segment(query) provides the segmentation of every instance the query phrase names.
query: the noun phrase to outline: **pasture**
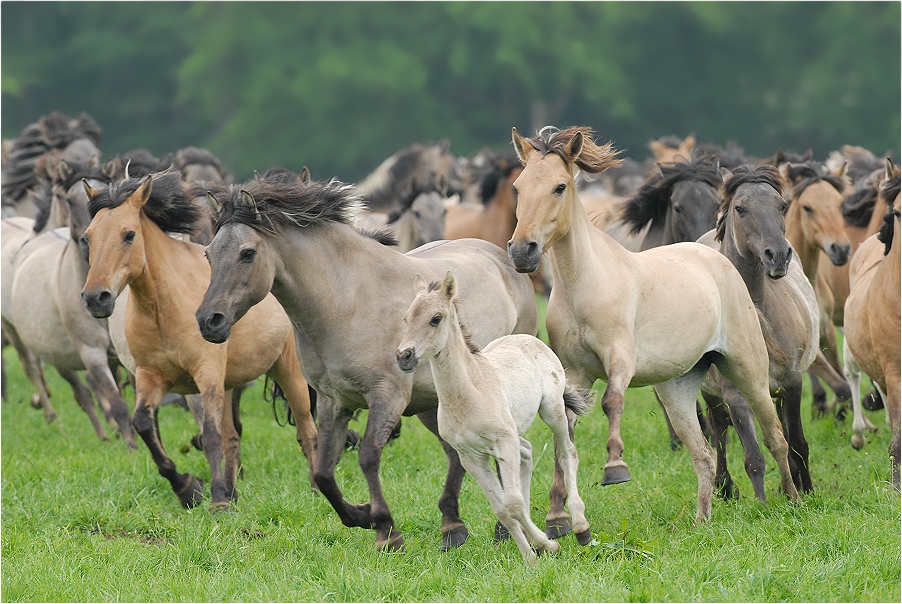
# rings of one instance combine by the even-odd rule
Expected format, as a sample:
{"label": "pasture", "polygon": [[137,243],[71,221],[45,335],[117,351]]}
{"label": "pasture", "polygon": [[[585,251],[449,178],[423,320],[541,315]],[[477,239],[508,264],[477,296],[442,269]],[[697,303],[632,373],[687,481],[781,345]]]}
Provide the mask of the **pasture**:
{"label": "pasture", "polygon": [[[567,535],[556,558],[541,557],[533,570],[524,565],[514,543],[493,544],[494,517],[481,490],[468,476],[461,492],[461,515],[470,527],[470,540],[454,552],[440,553],[438,498],[446,471],[446,459],[433,435],[417,419],[405,418],[401,438],[384,450],[381,477],[406,541],[406,553],[376,553],[371,531],[343,527],[325,498],[312,492],[293,427],[279,427],[259,381],[242,399],[244,475],[239,479],[240,499],[232,512],[209,513],[209,470],[201,451],[180,452],[197,430],[188,411],[163,406],[159,418],[163,441],[180,466],[206,480],[207,500],[195,510],[183,510],[144,449],[129,453],[120,439],[100,443],[56,372],[47,371],[59,418],[52,425],[26,403],[32,391],[12,350],[6,349],[9,400],[2,407],[2,601],[830,601],[900,601],[900,496],[889,484],[888,431],[882,412],[866,412],[879,429],[860,452],[850,448],[851,418],[840,424],[831,419],[812,420],[808,383],[802,405],[815,491],[793,505],[779,491],[779,474],[772,458],[765,453],[767,506],[756,503],[742,465],[742,451],[732,430],[729,462],[742,496],[737,502],[714,501],[712,521],[693,528],[696,481],[686,448],[670,451],[666,425],[650,388],[627,391],[622,433],[634,480],[623,484],[601,487],[608,424],[598,403],[576,426],[576,442],[580,456],[579,485],[594,539],[583,548]],[[535,467],[531,505],[532,518],[541,524],[547,509],[553,462],[550,430],[538,421],[526,435],[533,442]],[[368,493],[357,463],[357,451],[343,454],[335,475],[351,501],[366,501]],[[350,424],[362,431],[365,415]],[[129,389],[125,398],[133,408],[135,394]]]}

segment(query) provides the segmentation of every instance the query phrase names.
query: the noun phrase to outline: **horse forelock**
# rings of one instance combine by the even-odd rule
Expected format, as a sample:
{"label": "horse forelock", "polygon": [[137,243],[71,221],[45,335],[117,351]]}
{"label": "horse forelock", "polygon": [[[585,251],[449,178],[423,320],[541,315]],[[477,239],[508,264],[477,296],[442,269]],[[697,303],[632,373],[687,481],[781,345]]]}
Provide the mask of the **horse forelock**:
{"label": "horse forelock", "polygon": [[852,192],[844,198],[841,208],[844,219],[849,226],[865,227],[870,223],[878,195],[878,181],[883,172],[883,168],[872,171],[869,177],[860,180]]}
{"label": "horse forelock", "polygon": [[[622,164],[622,159],[616,158],[622,151],[614,149],[612,141],[600,146],[594,142],[594,130],[587,126],[572,126],[562,130],[552,126],[544,126],[536,137],[527,139],[533,147],[543,155],[553,153],[559,156],[568,167],[572,164],[584,171],[590,173],[599,173],[611,168]],[[567,156],[567,144],[579,133],[583,134],[583,146],[578,156],[574,159]]]}
{"label": "horse forelock", "polygon": [[783,196],[784,181],[777,169],[770,165],[765,164],[756,168],[746,165],[735,168],[723,186],[723,199],[719,212],[719,216],[716,227],[715,236],[715,241],[723,241],[730,208],[737,192],[740,187],[747,184],[762,184],[772,187],[779,196]]}
{"label": "horse forelock", "polygon": [[[250,181],[242,185],[231,185],[210,190],[222,207],[219,218],[213,228],[214,233],[227,224],[238,223],[273,235],[288,227],[304,228],[310,226],[328,223],[352,224],[360,211],[366,207],[363,199],[353,191],[353,187],[333,178],[329,181],[310,181],[306,183],[271,181]],[[255,207],[248,207],[242,200],[242,191],[246,191],[254,199]]]}
{"label": "horse forelock", "polygon": [[808,187],[819,182],[825,182],[832,186],[838,192],[841,194],[845,191],[845,182],[840,178],[831,174],[822,172],[820,165],[812,162],[798,164],[789,164],[787,171],[788,178],[790,182],[794,183],[791,192],[792,199],[798,199]]}
{"label": "horse forelock", "polygon": [[[151,192],[148,200],[142,208],[141,212],[166,232],[192,234],[196,229],[196,223],[201,216],[201,209],[185,196],[178,172],[168,171],[154,175]],[[92,218],[102,209],[113,209],[120,206],[128,200],[144,182],[145,178],[129,178],[113,182],[97,190],[97,194],[89,201],[88,209]]]}
{"label": "horse forelock", "polygon": [[721,178],[718,170],[716,157],[708,156],[697,156],[693,154],[689,163],[678,162],[672,165],[662,165],[648,177],[636,193],[624,204],[621,216],[622,221],[631,226],[630,233],[637,234],[650,221],[657,223],[664,220],[670,206],[673,188],[678,182],[689,181],[701,182],[716,189],[720,186]]}

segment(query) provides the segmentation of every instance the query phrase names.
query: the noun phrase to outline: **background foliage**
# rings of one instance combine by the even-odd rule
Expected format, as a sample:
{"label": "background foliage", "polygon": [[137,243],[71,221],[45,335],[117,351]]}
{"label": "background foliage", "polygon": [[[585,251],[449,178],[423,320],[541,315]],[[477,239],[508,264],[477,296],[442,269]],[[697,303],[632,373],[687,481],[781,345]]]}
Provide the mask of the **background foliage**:
{"label": "background foliage", "polygon": [[86,110],[105,128],[103,150],[110,155],[140,146],[160,155],[190,144],[209,147],[241,179],[257,168],[310,166],[315,176],[359,180],[392,152],[413,142],[447,138],[457,155],[470,155],[482,147],[507,149],[511,125],[527,132],[547,124],[588,124],[639,160],[645,157],[647,140],[665,135],[696,133],[703,142],[738,142],[750,155],[767,156],[779,148],[802,151],[810,146],[820,158],[843,144],[859,144],[877,153],[900,147],[900,2],[675,3],[587,2],[524,3],[295,2],[2,2],[2,135],[9,138],[52,109],[73,115]]}

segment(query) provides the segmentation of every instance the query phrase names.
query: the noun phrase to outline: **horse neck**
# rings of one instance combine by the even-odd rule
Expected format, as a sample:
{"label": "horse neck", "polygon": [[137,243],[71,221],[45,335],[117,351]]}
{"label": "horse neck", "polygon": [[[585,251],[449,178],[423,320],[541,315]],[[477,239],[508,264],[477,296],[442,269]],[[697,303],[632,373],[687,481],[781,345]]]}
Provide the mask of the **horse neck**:
{"label": "horse neck", "polygon": [[785,219],[785,235],[797,254],[804,273],[811,283],[815,283],[819,260],[820,248],[816,242],[810,241],[805,237],[802,225],[801,205],[796,198],[790,202],[790,207]]}
{"label": "horse neck", "polygon": [[436,354],[430,361],[433,378],[440,402],[460,404],[465,403],[470,397],[458,395],[469,389],[479,389],[478,384],[473,383],[472,378],[477,374],[478,356],[470,351],[462,331],[456,311],[452,311],[447,318],[451,326],[451,332],[445,347]]}
{"label": "horse neck", "polygon": [[[554,282],[568,285],[568,292],[579,287],[597,287],[597,280],[587,280],[583,270],[592,262],[597,270],[604,270],[604,267],[617,266],[623,263],[617,261],[611,262],[606,261],[613,256],[625,261],[628,255],[627,251],[611,237],[594,226],[585,211],[578,194],[573,192],[571,223],[569,229],[547,250],[552,268]],[[598,248],[602,253],[595,253]],[[600,257],[602,262],[595,262]]]}
{"label": "horse neck", "polygon": [[190,244],[172,238],[150,219],[141,213],[140,220],[144,251],[144,262],[142,270],[130,280],[129,285],[131,291],[130,299],[147,314],[159,314],[164,307],[170,308],[167,303],[175,305],[185,298],[183,288],[174,281],[173,277],[185,274],[200,266],[187,248]]}
{"label": "horse neck", "polygon": [[485,226],[492,230],[496,236],[494,239],[488,239],[496,244],[503,239],[504,245],[509,240],[516,226],[516,209],[513,196],[508,187],[508,191],[499,191],[491,201],[485,208],[483,219]]}
{"label": "horse neck", "polygon": [[763,308],[765,281],[766,277],[763,266],[759,260],[753,256],[749,249],[740,250],[732,234],[733,225],[731,217],[726,226],[724,238],[721,243],[721,253],[728,258],[740,274],[748,289],[753,302],[758,309]]}

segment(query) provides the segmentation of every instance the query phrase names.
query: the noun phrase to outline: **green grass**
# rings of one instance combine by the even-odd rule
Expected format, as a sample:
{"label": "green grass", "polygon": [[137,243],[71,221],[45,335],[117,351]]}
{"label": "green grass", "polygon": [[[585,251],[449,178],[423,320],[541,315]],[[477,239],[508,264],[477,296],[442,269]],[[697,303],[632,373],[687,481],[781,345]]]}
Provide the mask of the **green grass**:
{"label": "green grass", "polygon": [[[137,452],[128,453],[121,441],[99,442],[64,382],[48,370],[59,420],[49,426],[26,402],[32,391],[12,351],[6,349],[9,399],[2,407],[2,601],[648,601],[900,601],[900,495],[889,486],[888,431],[881,411],[869,415],[880,429],[858,453],[849,447],[851,421],[810,420],[810,402],[803,403],[816,492],[793,505],[779,493],[779,476],[770,456],[765,481],[769,503],[763,507],[753,499],[737,439],[731,439],[730,466],[743,497],[731,503],[715,500],[711,523],[694,528],[696,481],[686,450],[670,451],[662,413],[648,388],[628,392],[622,432],[634,480],[617,486],[600,486],[608,424],[599,405],[577,425],[576,438],[581,460],[580,485],[595,538],[586,548],[567,536],[557,557],[540,559],[535,569],[524,566],[514,543],[492,544],[493,517],[481,490],[467,477],[461,496],[461,512],[470,529],[471,539],[459,550],[441,554],[437,501],[447,467],[437,440],[416,419],[405,419],[402,438],[385,449],[381,473],[385,493],[407,542],[405,554],[375,553],[373,531],[344,528],[324,498],[313,493],[306,481],[306,465],[290,427],[278,427],[259,384],[244,395],[243,477],[239,480],[240,500],[233,512],[211,514],[205,507],[184,511],[141,443]],[[188,412],[165,406],[159,415],[163,439],[181,471],[210,476],[201,452],[179,452],[196,430]],[[531,505],[534,520],[542,525],[553,466],[550,431],[539,421],[530,431],[536,464]],[[355,452],[347,452],[339,463],[336,476],[350,501],[369,499]],[[351,425],[362,429],[365,414]]]}

